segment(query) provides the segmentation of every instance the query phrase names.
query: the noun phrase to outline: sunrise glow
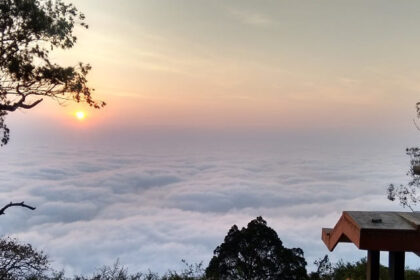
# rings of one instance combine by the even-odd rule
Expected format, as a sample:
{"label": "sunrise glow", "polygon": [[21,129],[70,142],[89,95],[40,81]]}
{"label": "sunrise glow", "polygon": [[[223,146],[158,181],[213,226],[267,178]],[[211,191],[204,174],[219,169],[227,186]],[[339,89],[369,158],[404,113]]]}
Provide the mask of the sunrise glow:
{"label": "sunrise glow", "polygon": [[77,111],[75,114],[76,118],[79,120],[84,120],[86,116],[85,112],[81,111]]}

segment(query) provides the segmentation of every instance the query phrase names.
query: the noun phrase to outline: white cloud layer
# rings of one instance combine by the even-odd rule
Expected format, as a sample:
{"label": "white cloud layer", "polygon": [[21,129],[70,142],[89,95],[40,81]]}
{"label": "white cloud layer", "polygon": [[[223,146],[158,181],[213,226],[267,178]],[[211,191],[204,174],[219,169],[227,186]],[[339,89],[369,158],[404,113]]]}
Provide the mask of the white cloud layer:
{"label": "white cloud layer", "polygon": [[[160,272],[181,267],[181,258],[191,262],[208,262],[216,246],[221,243],[229,228],[234,224],[242,226],[261,214],[278,233],[286,247],[302,247],[310,269],[314,260],[328,253],[320,238],[321,228],[333,226],[343,210],[381,210],[400,209],[397,205],[387,202],[385,196],[385,185],[404,180],[404,155],[394,156],[388,153],[356,153],[329,150],[312,152],[276,150],[240,152],[226,149],[200,150],[167,153],[165,149],[157,152],[139,148],[120,152],[115,152],[101,148],[85,149],[69,148],[29,148],[19,151],[7,148],[2,150],[2,160],[0,164],[0,202],[23,201],[38,207],[34,212],[18,208],[9,209],[6,215],[1,217],[0,230],[1,235],[12,235],[47,252],[57,268],[65,268],[68,273],[89,273],[99,266],[112,263],[118,258],[132,271],[145,271],[149,269]],[[365,254],[351,245],[341,245],[329,256],[334,259],[356,260]]]}

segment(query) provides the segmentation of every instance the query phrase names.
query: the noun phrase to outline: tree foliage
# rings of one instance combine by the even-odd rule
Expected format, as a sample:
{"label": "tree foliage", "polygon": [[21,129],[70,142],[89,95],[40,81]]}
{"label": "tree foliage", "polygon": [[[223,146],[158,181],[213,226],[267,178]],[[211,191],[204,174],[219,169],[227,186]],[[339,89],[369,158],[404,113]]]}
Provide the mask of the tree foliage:
{"label": "tree foliage", "polygon": [[407,173],[406,173],[409,178],[409,182],[406,184],[394,185],[396,184],[390,184],[387,189],[388,199],[392,201],[398,200],[403,207],[409,207],[412,211],[414,206],[419,202],[420,198],[418,194],[419,189],[420,185],[420,175],[417,175],[414,171],[415,167],[420,165],[420,148],[416,147],[412,148],[407,148],[406,153],[410,158],[410,167]]}
{"label": "tree foliage", "polygon": [[241,279],[252,280],[268,280],[273,279],[302,280],[307,278],[305,266],[306,262],[303,256],[303,251],[299,248],[288,249],[284,247],[276,232],[272,228],[268,227],[266,221],[261,217],[257,217],[248,224],[246,228],[239,230],[236,224],[230,229],[222,244],[215,249],[213,258],[212,258],[206,271],[206,276],[210,279],[214,279],[237,280]]}
{"label": "tree foliage", "polygon": [[[366,280],[366,271],[367,265],[366,258],[362,258],[362,259],[353,263],[349,262],[345,262],[341,260],[337,263],[332,265],[327,256],[324,257],[324,258],[315,262],[317,266],[317,271],[310,273],[309,278],[311,280]],[[406,268],[405,271],[405,280],[415,280],[420,279],[420,271]],[[379,279],[382,280],[390,280],[388,268],[380,264]]]}
{"label": "tree foliage", "polygon": [[317,270],[311,273],[310,272],[309,279],[312,280],[332,280],[333,278],[333,267],[329,259],[328,255],[325,255],[324,258],[315,261],[314,263],[317,267]]}
{"label": "tree foliage", "polygon": [[43,279],[42,276],[49,268],[49,264],[47,256],[41,251],[37,251],[29,244],[20,244],[17,240],[9,238],[2,238],[0,241],[0,279],[5,280],[37,279]]}
{"label": "tree foliage", "polygon": [[[159,275],[150,271],[146,273],[138,273],[130,274],[126,268],[117,260],[112,266],[104,266],[91,276],[76,276],[73,280],[205,280],[203,267],[201,263],[193,265],[189,264],[184,260],[182,260],[185,266],[183,270],[179,272],[171,270],[167,271],[163,276],[159,276]],[[59,278],[58,280],[65,280],[65,278]]]}
{"label": "tree foliage", "polygon": [[[185,267],[181,271],[168,270],[165,274],[161,275],[150,271],[146,272],[129,273],[127,268],[122,265],[118,260],[112,265],[105,265],[98,269],[91,275],[80,275],[71,277],[67,277],[63,271],[55,271],[50,267],[48,258],[42,251],[38,251],[29,244],[23,244],[14,239],[6,238],[0,238],[0,279],[5,280],[123,280],[201,280],[258,279],[269,279],[328,280],[362,280],[366,279],[366,259],[364,258],[354,263],[341,261],[334,264],[331,263],[327,255],[315,262],[317,269],[306,276],[305,263],[302,255],[293,254],[293,250],[285,248],[281,246],[281,250],[290,252],[293,256],[286,254],[281,260],[287,262],[279,265],[282,267],[293,267],[286,270],[287,272],[280,274],[273,273],[267,276],[267,269],[262,269],[264,264],[262,261],[260,268],[253,268],[255,274],[250,274],[248,279],[241,273],[239,267],[235,268],[228,274],[224,274],[220,267],[212,267],[215,263],[214,257],[205,271],[201,263],[197,264],[189,264],[183,260]],[[420,279],[420,271],[406,268],[405,275],[405,280],[416,280]],[[388,268],[380,265],[380,280],[389,280]],[[260,254],[263,252],[271,252],[253,247],[254,254]],[[269,256],[273,261],[276,253]],[[229,261],[233,259],[225,259],[224,262]],[[266,225],[264,230],[270,229]],[[241,256],[246,256],[245,251],[241,251],[245,254]],[[258,222],[264,224],[261,220]]]}
{"label": "tree foliage", "polygon": [[59,0],[0,0],[0,145],[6,144],[9,139],[9,131],[4,119],[8,112],[12,112],[18,109],[31,109],[40,103],[44,97],[55,99],[59,101],[73,100],[77,102],[84,102],[95,108],[103,107],[106,103],[95,101],[92,96],[92,90],[87,84],[86,76],[91,68],[89,64],[79,63],[75,66],[62,66],[50,60],[50,52],[55,49],[68,49],[73,47],[77,40],[73,32],[76,25],[88,28],[87,24],[84,22],[85,16],[81,13],[71,4],[67,4]]}
{"label": "tree foliage", "polygon": [[[404,184],[389,184],[387,190],[387,196],[389,200],[393,201],[398,200],[403,207],[407,207],[414,211],[413,207],[420,201],[420,197],[418,193],[420,186],[420,147],[412,147],[406,149],[406,153],[410,158],[410,162],[409,169],[406,174],[409,178],[408,183]],[[420,118],[420,102],[416,102],[416,108],[417,118]],[[417,129],[420,130],[419,126],[414,120],[414,123]]]}

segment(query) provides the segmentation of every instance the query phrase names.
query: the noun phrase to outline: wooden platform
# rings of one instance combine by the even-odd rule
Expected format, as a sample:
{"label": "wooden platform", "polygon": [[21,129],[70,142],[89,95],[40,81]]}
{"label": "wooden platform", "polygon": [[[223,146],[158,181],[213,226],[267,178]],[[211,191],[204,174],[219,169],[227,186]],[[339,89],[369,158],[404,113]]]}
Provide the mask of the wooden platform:
{"label": "wooden platform", "polygon": [[376,211],[372,212],[360,211],[344,211],[341,217],[334,228],[322,228],[322,240],[330,251],[333,251],[339,242],[349,242],[353,243],[360,249],[367,250],[367,272],[366,279],[371,280],[379,280],[380,258],[380,251],[389,251],[389,274],[391,280],[404,280],[405,252],[414,252],[419,255],[420,249],[420,212],[386,212]]}
{"label": "wooden platform", "polygon": [[352,242],[360,249],[368,250],[387,251],[399,251],[420,252],[420,213],[406,212],[386,212],[344,211],[341,217],[333,229],[327,228],[322,228],[322,239],[330,251],[333,251],[336,246],[339,242]]}

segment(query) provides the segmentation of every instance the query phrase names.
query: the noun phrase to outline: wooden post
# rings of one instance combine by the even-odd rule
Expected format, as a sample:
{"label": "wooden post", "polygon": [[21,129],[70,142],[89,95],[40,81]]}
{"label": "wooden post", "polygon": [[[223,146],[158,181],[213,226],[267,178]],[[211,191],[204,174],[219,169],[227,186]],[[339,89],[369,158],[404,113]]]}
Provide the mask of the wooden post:
{"label": "wooden post", "polygon": [[368,250],[367,257],[367,271],[366,269],[367,274],[366,279],[369,280],[379,280],[380,257],[380,251]]}
{"label": "wooden post", "polygon": [[390,279],[393,280],[404,280],[405,258],[405,252],[389,252],[389,271]]}

